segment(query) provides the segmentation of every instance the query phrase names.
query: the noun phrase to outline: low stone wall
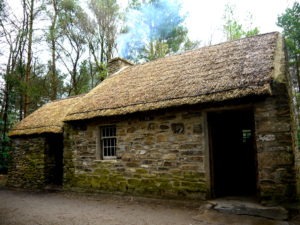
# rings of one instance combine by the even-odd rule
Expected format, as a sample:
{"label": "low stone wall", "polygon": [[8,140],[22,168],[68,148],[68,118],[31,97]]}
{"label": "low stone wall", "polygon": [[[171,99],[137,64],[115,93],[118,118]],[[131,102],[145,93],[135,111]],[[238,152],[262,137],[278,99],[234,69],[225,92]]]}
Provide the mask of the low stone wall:
{"label": "low stone wall", "polygon": [[[204,165],[205,158],[204,150],[203,118],[201,112],[193,111],[188,112],[168,112],[149,116],[143,115],[128,117],[122,119],[112,120],[96,123],[89,123],[86,127],[82,126],[66,126],[64,157],[65,166],[64,189],[91,191],[120,192],[147,196],[154,196],[178,198],[190,198],[205,199],[209,192]],[[99,127],[104,124],[107,125],[115,124],[117,128],[117,160],[99,160],[96,154],[100,154],[96,150],[99,143]]]}
{"label": "low stone wall", "polygon": [[44,169],[44,159],[45,139],[42,137],[26,137],[22,138],[12,138],[12,150],[13,148],[12,157],[12,161],[9,167],[7,186],[21,188],[38,189],[44,187],[45,182]]}
{"label": "low stone wall", "polygon": [[295,179],[294,154],[292,136],[291,117],[289,107],[289,98],[285,86],[281,84],[274,84],[274,97],[269,97],[260,103],[256,104],[255,111],[256,138],[258,170],[258,185],[260,193],[260,196],[263,202],[280,202],[290,200],[295,198]]}

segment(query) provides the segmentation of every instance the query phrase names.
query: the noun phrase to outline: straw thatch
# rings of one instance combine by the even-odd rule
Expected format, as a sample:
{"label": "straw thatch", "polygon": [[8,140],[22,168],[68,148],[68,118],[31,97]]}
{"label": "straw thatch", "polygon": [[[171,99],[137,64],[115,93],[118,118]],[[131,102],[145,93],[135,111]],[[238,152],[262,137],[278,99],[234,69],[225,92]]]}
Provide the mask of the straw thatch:
{"label": "straw thatch", "polygon": [[275,59],[278,46],[278,40],[282,37],[277,33],[270,33],[253,37],[202,48],[177,55],[164,58],[140,65],[132,66],[123,70],[116,75],[108,78],[87,94],[78,105],[69,112],[65,119],[67,121],[87,119],[104,116],[118,115],[182,105],[188,105],[215,101],[219,101],[243,97],[251,95],[262,95],[271,94],[271,90],[270,85],[276,70]]}
{"label": "straw thatch", "polygon": [[8,136],[32,135],[30,134],[54,133],[63,133],[63,121],[66,115],[75,104],[79,102],[79,98],[83,96],[78,96],[76,97],[71,97],[66,99],[58,100],[48,103],[43,106],[29,115],[13,127]]}

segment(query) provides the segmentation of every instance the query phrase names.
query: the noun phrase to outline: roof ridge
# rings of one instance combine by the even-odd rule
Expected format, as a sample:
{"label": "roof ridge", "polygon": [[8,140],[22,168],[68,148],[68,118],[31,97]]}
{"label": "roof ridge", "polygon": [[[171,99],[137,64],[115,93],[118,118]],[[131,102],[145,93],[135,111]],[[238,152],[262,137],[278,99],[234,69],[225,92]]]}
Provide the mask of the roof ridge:
{"label": "roof ridge", "polygon": [[[251,39],[256,38],[263,36],[272,35],[270,34],[275,34],[279,35],[281,33],[277,31],[273,31],[273,32],[264,33],[242,38],[228,41],[222,41],[222,42],[210,45],[206,45],[198,47],[194,49],[187,50],[182,52],[176,53],[159,58],[149,61],[144,62],[139,64],[134,64],[130,67],[129,68],[140,66],[151,63],[155,63],[155,62],[159,61],[178,56],[180,56],[201,50],[202,49],[209,48],[213,48],[222,45],[237,42],[243,41],[247,39]],[[121,59],[123,59],[122,57]]]}
{"label": "roof ridge", "polygon": [[56,99],[48,102],[47,104],[50,103],[62,101],[67,100],[74,98],[82,97],[86,95],[88,93],[84,93],[82,94],[70,96],[65,97],[67,98]]}

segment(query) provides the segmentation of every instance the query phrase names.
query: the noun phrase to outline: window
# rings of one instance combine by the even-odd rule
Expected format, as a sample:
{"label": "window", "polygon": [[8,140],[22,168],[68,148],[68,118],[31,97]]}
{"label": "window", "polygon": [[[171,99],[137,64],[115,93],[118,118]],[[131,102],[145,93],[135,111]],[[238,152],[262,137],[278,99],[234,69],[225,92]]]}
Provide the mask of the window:
{"label": "window", "polygon": [[243,143],[247,143],[251,140],[252,132],[253,131],[246,129],[248,130],[242,130],[242,141]]}
{"label": "window", "polygon": [[114,126],[106,126],[100,128],[101,142],[101,153],[102,159],[115,159],[116,157],[116,127]]}

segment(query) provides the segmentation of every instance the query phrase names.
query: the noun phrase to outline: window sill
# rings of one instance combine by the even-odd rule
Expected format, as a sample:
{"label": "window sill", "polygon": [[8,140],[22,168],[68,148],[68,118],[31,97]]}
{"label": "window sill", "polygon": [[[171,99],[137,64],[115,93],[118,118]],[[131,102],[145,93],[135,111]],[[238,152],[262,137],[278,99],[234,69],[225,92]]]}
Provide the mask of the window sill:
{"label": "window sill", "polygon": [[98,162],[105,163],[105,162],[112,163],[116,163],[117,162],[117,158],[113,159],[98,159],[94,160],[94,162]]}

